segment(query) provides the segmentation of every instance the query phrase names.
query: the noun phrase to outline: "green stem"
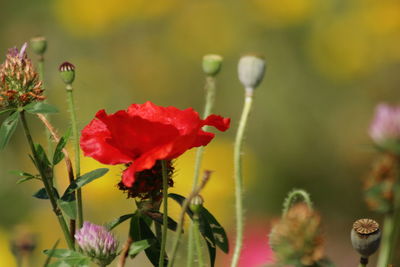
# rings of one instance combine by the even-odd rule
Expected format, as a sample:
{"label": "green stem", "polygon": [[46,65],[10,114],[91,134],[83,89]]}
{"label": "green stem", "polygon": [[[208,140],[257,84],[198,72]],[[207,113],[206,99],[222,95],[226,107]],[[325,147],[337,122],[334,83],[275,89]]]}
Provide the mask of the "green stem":
{"label": "green stem", "polygon": [[232,260],[231,267],[237,267],[242,247],[243,241],[244,218],[243,201],[243,185],[242,162],[242,149],[245,129],[250,112],[253,100],[253,89],[246,89],[246,93],[244,105],[238,128],[234,146],[234,169],[235,191],[236,225],[236,239],[234,252]]}
{"label": "green stem", "polygon": [[192,221],[191,221],[188,228],[188,240],[187,261],[187,265],[185,266],[189,267],[193,266],[194,260],[194,239],[194,225]]}
{"label": "green stem", "polygon": [[[69,108],[72,127],[72,132],[74,141],[75,159],[75,177],[78,178],[80,177],[80,153],[79,138],[79,134],[77,125],[76,110],[74,102],[73,94],[73,90],[71,85],[67,85],[66,87],[67,95],[67,100]],[[78,188],[77,193],[77,216],[78,227],[81,228],[83,224],[83,209],[82,194],[82,190]]]}
{"label": "green stem", "polygon": [[[216,82],[215,77],[211,76],[207,76],[205,85],[206,95],[205,105],[203,115],[203,120],[210,115],[214,106],[215,101],[216,87]],[[197,148],[195,160],[194,172],[192,190],[196,187],[198,183],[203,155],[205,147],[201,146],[201,147]],[[187,267],[193,266],[194,253],[193,224],[192,222],[189,227],[188,242],[188,248]],[[210,128],[208,126],[204,126],[202,130],[206,131]]]}
{"label": "green stem", "polygon": [[161,161],[162,166],[163,186],[163,220],[162,235],[161,246],[159,262],[159,267],[164,267],[165,250],[166,246],[167,235],[168,225],[168,202],[167,204],[168,198],[168,178],[167,164],[165,160]]}
{"label": "green stem", "polygon": [[306,203],[308,207],[312,210],[313,209],[313,205],[309,194],[304,190],[298,189],[294,189],[296,190],[291,191],[288,195],[284,202],[283,206],[283,210],[282,214],[283,216],[287,214],[287,213],[293,204],[300,201],[300,200]]}
{"label": "green stem", "polygon": [[387,266],[390,262],[392,249],[391,248],[393,236],[394,229],[395,227],[393,214],[387,214],[384,219],[382,234],[381,244],[378,261],[377,263],[377,267],[387,267]]}
{"label": "green stem", "polygon": [[200,228],[199,219],[197,215],[196,214],[196,218],[194,218],[194,237],[196,249],[198,261],[198,265],[199,267],[203,267],[204,266],[202,248],[201,243],[200,232]]}
{"label": "green stem", "polygon": [[52,188],[51,183],[44,170],[39,167],[39,161],[34,144],[28,125],[26,120],[24,110],[20,114],[21,121],[24,129],[25,134],[32,152],[36,167],[39,172],[41,177],[47,194],[51,203],[54,212],[59,222],[60,226],[62,230],[68,246],[70,249],[74,249],[74,245],[72,240],[70,234],[69,230],[63,215],[61,211],[58,206],[57,201]]}

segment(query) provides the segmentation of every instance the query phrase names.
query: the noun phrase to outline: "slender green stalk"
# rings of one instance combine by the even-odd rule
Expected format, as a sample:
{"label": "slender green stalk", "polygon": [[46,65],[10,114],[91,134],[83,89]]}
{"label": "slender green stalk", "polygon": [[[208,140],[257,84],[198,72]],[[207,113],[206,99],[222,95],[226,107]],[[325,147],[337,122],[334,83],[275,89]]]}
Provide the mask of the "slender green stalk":
{"label": "slender green stalk", "polygon": [[188,208],[189,208],[189,204],[195,196],[197,196],[204,187],[208,181],[210,177],[211,173],[210,171],[205,171],[205,174],[199,184],[184,201],[182,204],[182,207],[178,222],[177,230],[176,231],[176,235],[173,243],[171,257],[168,263],[168,267],[172,267],[176,258],[177,253],[179,246],[182,234],[184,223],[185,214]]}
{"label": "slender green stalk", "polygon": [[194,218],[194,236],[196,251],[197,252],[198,264],[199,267],[204,267],[203,255],[202,250],[200,232],[200,225],[198,216],[196,214],[196,218]]}
{"label": "slender green stalk", "polygon": [[[205,87],[206,93],[206,99],[205,106],[203,114],[204,119],[210,115],[212,111],[214,105],[215,99],[215,90],[216,92],[215,78],[209,75],[206,79],[206,83]],[[195,162],[193,181],[192,189],[193,189],[197,186],[199,178],[200,173],[200,169],[204,151],[204,146],[199,146],[201,147],[197,148]],[[209,126],[204,126],[203,130],[206,131],[209,129]]]}
{"label": "slender green stalk", "polygon": [[59,207],[58,206],[57,201],[52,188],[51,183],[48,178],[45,172],[38,165],[39,161],[34,144],[28,125],[26,120],[24,111],[21,111],[20,114],[21,121],[24,129],[25,134],[32,152],[35,163],[38,170],[42,179],[45,189],[51,203],[54,212],[59,222],[60,226],[62,230],[68,246],[70,249],[74,249],[74,244],[71,238],[69,230],[63,215]]}
{"label": "slender green stalk", "polygon": [[234,150],[234,171],[235,187],[236,229],[236,240],[234,252],[232,260],[231,267],[237,267],[242,247],[243,241],[244,218],[243,201],[243,185],[242,162],[242,149],[245,129],[250,112],[253,100],[253,90],[249,89],[246,89],[246,93],[244,105],[235,141]]}
{"label": "slender green stalk", "polygon": [[283,209],[282,216],[285,216],[293,204],[299,201],[300,200],[307,204],[307,205],[311,210],[313,209],[313,205],[311,199],[309,195],[306,191],[299,189],[295,189],[290,192],[285,200],[283,205]]}
{"label": "slender green stalk", "polygon": [[[69,105],[70,116],[72,128],[72,132],[74,141],[75,161],[75,176],[77,179],[80,175],[80,153],[79,138],[79,134],[77,125],[76,110],[74,102],[73,94],[73,90],[71,85],[66,85],[67,97],[68,107]],[[81,228],[83,224],[83,210],[82,193],[81,189],[78,189],[77,192],[77,217],[78,227]]]}
{"label": "slender green stalk", "polygon": [[381,244],[378,261],[377,263],[377,267],[387,267],[387,266],[390,262],[392,251],[391,246],[393,242],[392,243],[394,229],[395,227],[393,214],[387,214],[384,219],[382,235]]}
{"label": "slender green stalk", "polygon": [[161,161],[162,166],[163,186],[163,220],[162,235],[161,246],[159,262],[159,267],[164,267],[165,250],[166,246],[167,235],[168,225],[168,202],[167,204],[168,198],[168,178],[167,164],[165,160]]}
{"label": "slender green stalk", "polygon": [[191,221],[189,225],[188,232],[188,239],[187,258],[187,265],[185,266],[189,267],[193,266],[194,262],[194,253],[195,249],[194,240],[194,225],[192,221]]}
{"label": "slender green stalk", "polygon": [[[215,102],[216,86],[216,82],[215,77],[211,76],[207,76],[206,79],[205,89],[206,91],[206,98],[203,116],[204,119],[211,114]],[[202,160],[205,147],[201,146],[197,148],[195,160],[194,172],[192,190],[197,186],[199,178]],[[193,266],[194,258],[194,251],[193,226],[192,222],[189,227],[188,240],[188,250],[187,263],[187,267]],[[208,126],[204,126],[203,130],[206,131],[210,128]]]}
{"label": "slender green stalk", "polygon": [[360,263],[359,266],[360,267],[366,267],[367,265],[368,264],[364,264]]}

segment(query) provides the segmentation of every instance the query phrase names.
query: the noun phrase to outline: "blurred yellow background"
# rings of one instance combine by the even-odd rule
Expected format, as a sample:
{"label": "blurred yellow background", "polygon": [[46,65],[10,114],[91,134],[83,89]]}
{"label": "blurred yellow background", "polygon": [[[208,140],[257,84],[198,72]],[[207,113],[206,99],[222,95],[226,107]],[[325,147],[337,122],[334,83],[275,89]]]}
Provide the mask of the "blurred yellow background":
{"label": "blurred yellow background", "polygon": [[[232,118],[232,128],[226,133],[219,133],[206,150],[203,168],[216,171],[204,193],[206,207],[213,211],[229,232],[234,234],[232,160],[232,144],[243,101],[243,91],[236,76],[236,65],[240,55],[250,52],[262,53],[269,63],[265,80],[256,93],[255,104],[247,133],[245,152],[246,211],[249,217],[249,225],[258,218],[278,217],[285,194],[294,187],[309,190],[317,208],[322,214],[326,233],[327,253],[340,267],[357,263],[357,255],[352,251],[349,240],[350,225],[357,217],[378,216],[367,211],[362,199],[361,179],[367,173],[373,154],[367,132],[374,106],[381,101],[396,103],[400,95],[400,0],[241,0],[237,1],[221,0],[116,0],[112,1],[44,0],[2,0],[0,4],[0,56],[3,60],[8,47],[17,46],[37,35],[44,35],[48,41],[45,66],[46,86],[49,101],[64,111],[50,118],[62,133],[69,126],[63,85],[57,73],[57,65],[67,60],[76,66],[75,96],[79,111],[79,127],[83,128],[100,108],[110,112],[126,108],[130,103],[142,103],[149,100],[159,105],[172,105],[182,108],[192,107],[202,112],[204,77],[201,70],[201,57],[208,53],[220,53],[224,58],[223,68],[218,78],[218,89],[215,113]],[[0,267],[16,266],[7,248],[17,225],[27,225],[38,238],[32,266],[41,266],[45,258],[41,251],[51,247],[61,235],[49,204],[30,197],[41,186],[34,182],[16,185],[17,178],[7,171],[14,169],[32,171],[33,167],[27,157],[28,149],[20,128],[7,148],[0,153],[0,170],[2,181],[0,188]],[[100,224],[133,210],[135,205],[116,188],[122,166],[116,166],[104,177],[85,187],[84,194],[86,219]],[[192,181],[194,150],[176,160],[175,186],[171,191],[187,196]],[[37,120],[31,119],[35,139],[44,143],[43,130]],[[83,172],[101,166],[91,159],[83,158]],[[61,187],[65,186],[64,168],[59,166],[57,178]],[[125,223],[116,232],[122,243],[128,227]],[[139,257],[131,266],[148,266]],[[174,209],[171,214],[175,219],[178,208],[171,203]],[[30,55],[36,63],[36,58],[30,50]]]}

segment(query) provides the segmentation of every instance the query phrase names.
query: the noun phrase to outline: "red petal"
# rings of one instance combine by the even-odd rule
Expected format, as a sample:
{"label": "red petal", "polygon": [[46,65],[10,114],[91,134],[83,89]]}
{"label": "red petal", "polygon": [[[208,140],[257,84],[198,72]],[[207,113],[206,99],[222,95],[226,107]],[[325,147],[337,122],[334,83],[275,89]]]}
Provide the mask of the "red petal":
{"label": "red petal", "polygon": [[230,126],[230,118],[223,118],[222,116],[211,114],[213,115],[208,116],[203,122],[203,125],[207,125],[216,127],[218,130],[222,131],[226,131]]}
{"label": "red petal", "polygon": [[[111,138],[110,132],[108,130],[106,125],[102,122],[97,119],[93,119],[81,132],[80,145],[82,150],[85,156],[88,156],[93,158],[104,164],[111,164],[111,165],[127,163],[133,160],[128,156],[115,147],[109,144],[108,140]],[[97,113],[104,113],[104,110],[101,110]]]}

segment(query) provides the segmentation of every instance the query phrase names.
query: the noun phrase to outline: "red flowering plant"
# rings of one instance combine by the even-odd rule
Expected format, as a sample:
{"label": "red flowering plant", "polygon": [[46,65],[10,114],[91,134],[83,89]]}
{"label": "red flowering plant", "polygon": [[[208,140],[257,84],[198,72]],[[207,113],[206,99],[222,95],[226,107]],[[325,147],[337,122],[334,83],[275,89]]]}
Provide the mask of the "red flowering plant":
{"label": "red flowering plant", "polygon": [[[97,112],[94,119],[80,132],[77,125],[77,117],[74,99],[75,66],[68,62],[62,63],[59,68],[61,78],[64,82],[72,129],[60,137],[52,124],[50,114],[59,111],[45,101],[43,62],[47,44],[45,38],[39,37],[31,40],[31,49],[38,57],[38,73],[27,53],[27,44],[19,50],[15,48],[10,50],[4,63],[0,65],[0,113],[7,115],[0,128],[0,149],[5,147],[17,128],[18,123],[22,124],[29,147],[35,171],[31,172],[19,171],[18,175],[22,176],[18,183],[39,180],[43,186],[33,197],[48,200],[62,230],[68,249],[53,249],[44,251],[48,257],[46,267],[53,258],[57,258],[50,266],[88,266],[93,262],[103,267],[110,264],[119,255],[119,266],[125,266],[126,259],[134,257],[143,251],[154,266],[174,266],[178,248],[182,235],[185,215],[189,216],[193,223],[189,227],[189,248],[187,260],[190,264],[196,261],[193,257],[195,248],[199,266],[205,266],[202,251],[202,237],[207,246],[210,266],[214,267],[217,247],[227,254],[229,247],[226,232],[217,220],[203,205],[203,198],[199,195],[210,177],[211,171],[206,170],[201,180],[199,176],[203,149],[216,135],[208,130],[212,126],[221,132],[230,128],[230,119],[212,114],[216,88],[215,79],[221,68],[222,57],[217,55],[209,55],[203,58],[203,70],[206,75],[206,102],[204,112],[201,117],[192,107],[182,110],[172,106],[166,107],[158,106],[149,101],[143,104],[132,104],[126,109],[108,115],[103,109]],[[123,215],[103,226],[98,225],[84,220],[83,208],[82,187],[105,175],[109,169],[104,168],[96,169],[84,174],[80,174],[80,149],[86,156],[108,165],[125,165],[118,187],[134,200],[136,207],[133,213]],[[243,219],[241,200],[241,147],[245,125],[249,113],[253,90],[260,84],[264,71],[264,60],[248,56],[239,66],[239,77],[246,90],[246,104],[239,126],[235,149],[235,180],[238,186],[237,195],[238,218]],[[168,188],[173,186],[174,165],[172,161],[191,148],[198,148],[194,167],[193,188],[186,196],[168,193]],[[47,148],[36,142],[36,139],[28,124],[28,115],[40,120],[46,130]],[[110,231],[128,219],[130,223],[128,237],[121,250],[118,252],[118,242]],[[69,183],[63,190],[56,181],[55,167],[64,159]],[[168,216],[168,197],[180,204],[182,208],[177,222]],[[238,237],[232,267],[237,265],[235,258],[240,256],[241,234],[240,221],[238,221]],[[73,135],[74,163],[71,161],[67,147],[70,135]],[[168,229],[175,232],[171,248],[166,247]]]}
{"label": "red flowering plant", "polygon": [[[120,187],[129,192],[129,196],[134,197],[148,198],[150,194],[157,193],[161,188],[162,179],[153,181],[151,173],[160,174],[160,160],[165,160],[169,162],[193,147],[205,146],[214,138],[214,134],[203,130],[203,126],[208,125],[216,127],[219,131],[226,131],[229,127],[230,119],[215,115],[210,115],[205,120],[200,119],[198,113],[191,108],[183,110],[172,107],[160,107],[148,101],[144,104],[133,104],[126,110],[120,110],[113,114],[107,114],[103,109],[97,112],[95,118],[82,130],[81,141],[81,148],[85,155],[93,158],[104,164],[114,165],[119,164],[124,164],[128,167],[123,171],[122,180]],[[172,168],[170,163],[168,168]]]}

